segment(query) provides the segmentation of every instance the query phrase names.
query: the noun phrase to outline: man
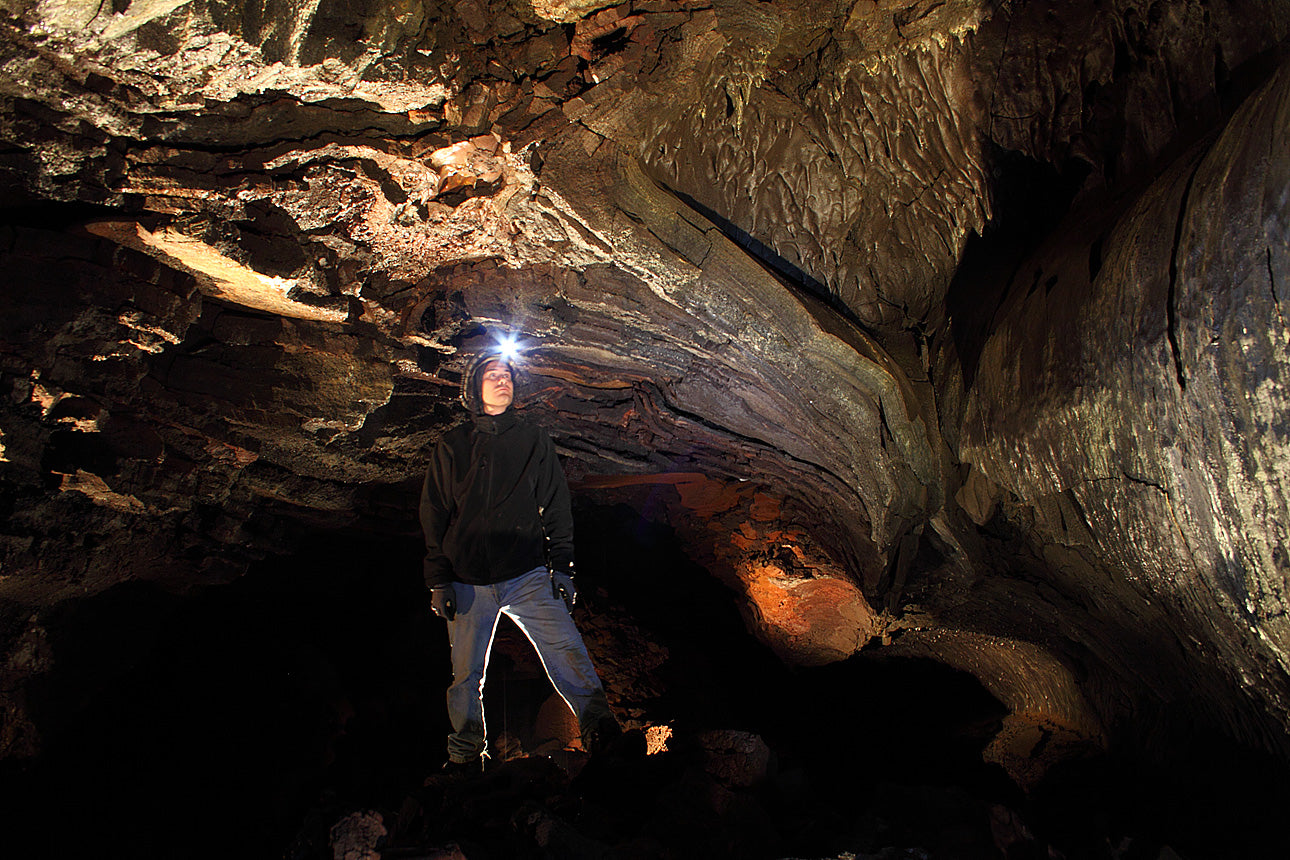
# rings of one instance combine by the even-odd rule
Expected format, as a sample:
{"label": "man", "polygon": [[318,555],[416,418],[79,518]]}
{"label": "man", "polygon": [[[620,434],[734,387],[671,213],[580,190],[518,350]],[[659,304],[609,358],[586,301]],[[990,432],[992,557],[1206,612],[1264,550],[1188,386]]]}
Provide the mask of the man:
{"label": "man", "polygon": [[483,694],[488,656],[501,612],[509,616],[532,643],[552,684],[578,718],[585,748],[593,753],[621,732],[570,611],[575,599],[573,529],[569,490],[552,442],[544,431],[514,412],[515,376],[513,364],[499,352],[480,354],[463,378],[462,398],[472,419],[445,434],[433,453],[423,486],[420,511],[426,546],[424,573],[434,612],[447,621],[453,673],[446,700],[453,731],[448,737],[448,772],[479,772],[487,755]]}

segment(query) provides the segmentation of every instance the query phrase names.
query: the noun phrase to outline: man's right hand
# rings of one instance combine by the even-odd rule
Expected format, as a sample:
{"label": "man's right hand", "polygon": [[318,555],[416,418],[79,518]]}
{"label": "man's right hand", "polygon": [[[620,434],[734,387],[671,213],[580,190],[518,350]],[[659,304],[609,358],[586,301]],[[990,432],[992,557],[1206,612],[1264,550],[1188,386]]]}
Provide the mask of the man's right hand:
{"label": "man's right hand", "polygon": [[438,616],[448,621],[454,620],[456,612],[455,595],[453,588],[449,585],[432,587],[431,594],[431,606],[434,613]]}

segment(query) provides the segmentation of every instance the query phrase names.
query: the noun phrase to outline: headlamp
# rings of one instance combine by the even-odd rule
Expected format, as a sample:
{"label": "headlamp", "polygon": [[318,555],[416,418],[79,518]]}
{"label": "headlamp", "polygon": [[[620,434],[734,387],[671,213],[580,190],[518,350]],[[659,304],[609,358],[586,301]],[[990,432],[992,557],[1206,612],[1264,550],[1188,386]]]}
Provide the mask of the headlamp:
{"label": "headlamp", "polygon": [[499,353],[502,360],[508,363],[514,363],[519,356],[520,350],[517,337],[514,333],[508,333],[503,335],[499,336],[497,344]]}

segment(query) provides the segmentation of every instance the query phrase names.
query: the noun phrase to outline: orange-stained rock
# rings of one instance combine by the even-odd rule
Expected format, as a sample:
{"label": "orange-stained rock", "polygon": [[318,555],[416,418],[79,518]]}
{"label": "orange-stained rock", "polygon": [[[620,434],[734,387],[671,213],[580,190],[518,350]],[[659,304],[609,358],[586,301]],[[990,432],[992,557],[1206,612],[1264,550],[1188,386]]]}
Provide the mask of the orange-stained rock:
{"label": "orange-stained rock", "polygon": [[701,516],[712,516],[732,509],[739,501],[740,490],[738,486],[714,480],[707,479],[703,480],[678,483],[677,488],[681,495],[682,504]]}
{"label": "orange-stained rock", "polygon": [[797,580],[775,575],[772,568],[754,566],[742,576],[757,636],[785,660],[798,665],[819,665],[844,659],[853,654],[877,634],[879,627],[877,616],[855,585],[837,578],[801,579]]}
{"label": "orange-stained rock", "polygon": [[[859,587],[846,576],[845,568],[804,531],[781,521],[782,499],[753,482],[727,481],[693,472],[646,475],[595,476],[575,483],[576,489],[625,494],[639,510],[661,503],[667,510],[667,521],[682,534],[698,560],[744,598],[739,608],[751,632],[785,661],[797,665],[818,665],[846,659],[878,634],[881,623]],[[642,502],[641,494],[659,485],[672,485],[676,495],[653,492]]]}
{"label": "orange-stained rock", "polygon": [[754,496],[751,511],[753,518],[759,521],[766,522],[775,520],[780,514],[780,501],[767,493],[757,492]]}

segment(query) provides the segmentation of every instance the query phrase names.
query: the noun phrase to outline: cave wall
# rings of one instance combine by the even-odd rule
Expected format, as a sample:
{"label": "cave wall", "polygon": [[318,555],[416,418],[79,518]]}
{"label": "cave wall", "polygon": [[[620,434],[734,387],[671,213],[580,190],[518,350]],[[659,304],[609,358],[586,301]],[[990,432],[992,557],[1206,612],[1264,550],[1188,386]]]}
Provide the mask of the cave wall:
{"label": "cave wall", "polygon": [[[994,505],[1025,507],[1038,548],[1054,573],[1049,585],[1097,601],[1096,620],[1118,631],[1081,640],[1141,638],[1155,668],[1148,672],[1125,661],[1122,669],[1164,702],[1183,703],[1192,711],[1216,710],[1215,722],[1243,723],[1222,689],[1240,690],[1269,721],[1241,727],[1257,739],[1285,720],[1284,506],[1282,433],[1285,334],[1278,289],[1285,279],[1287,77],[1284,69],[1244,104],[1221,134],[1188,152],[1108,223],[1081,217],[1019,267],[996,313],[996,326],[982,350],[963,415],[960,455],[987,488],[979,519]],[[1099,658],[1112,665],[1121,659],[1108,653]]]}
{"label": "cave wall", "polygon": [[35,755],[40,738],[21,691],[58,665],[43,627],[53,608],[142,578],[179,592],[232,581],[257,560],[289,552],[318,530],[414,537],[413,501],[427,449],[460,416],[453,404],[465,356],[502,330],[522,330],[528,351],[526,408],[553,433],[580,498],[629,505],[683,533],[691,555],[730,588],[748,624],[787,661],[815,665],[869,649],[937,659],[974,673],[1017,719],[994,754],[1020,774],[1037,725],[1093,748],[1178,712],[1256,746],[1284,750],[1287,735],[1281,415],[1283,329],[1276,290],[1286,276],[1285,42],[1290,16],[1280,2],[910,4],[652,0],[622,4],[464,0],[413,4],[317,3],[9,4],[0,20],[0,196],[5,267],[0,434],[6,755]]}

